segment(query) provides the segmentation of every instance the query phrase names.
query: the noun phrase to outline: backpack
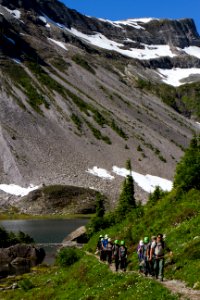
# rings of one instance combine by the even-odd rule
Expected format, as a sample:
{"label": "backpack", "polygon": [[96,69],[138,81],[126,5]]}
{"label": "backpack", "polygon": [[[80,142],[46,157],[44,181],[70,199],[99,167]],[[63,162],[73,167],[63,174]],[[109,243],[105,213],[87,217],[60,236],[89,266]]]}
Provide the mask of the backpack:
{"label": "backpack", "polygon": [[116,257],[118,256],[119,252],[119,246],[115,244],[115,246],[114,244],[112,249],[113,251],[113,256]]}
{"label": "backpack", "polygon": [[112,243],[108,242],[107,246],[107,250],[110,251],[112,251],[112,245],[113,247]]}
{"label": "backpack", "polygon": [[144,244],[143,249],[143,257],[147,257],[147,252],[149,251],[150,253],[150,243],[146,244]]}
{"label": "backpack", "polygon": [[119,254],[120,258],[125,258],[127,253],[127,251],[126,247],[120,246],[119,250]]}
{"label": "backpack", "polygon": [[164,241],[162,241],[158,243],[158,242],[155,243],[154,252],[155,255],[158,256],[163,256],[165,251],[165,245]]}

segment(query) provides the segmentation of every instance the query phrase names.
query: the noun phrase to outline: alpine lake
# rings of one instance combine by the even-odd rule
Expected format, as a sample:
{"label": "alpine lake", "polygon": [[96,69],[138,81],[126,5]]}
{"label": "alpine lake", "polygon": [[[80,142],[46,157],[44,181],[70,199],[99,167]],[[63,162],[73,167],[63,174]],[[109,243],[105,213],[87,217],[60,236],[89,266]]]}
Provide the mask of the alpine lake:
{"label": "alpine lake", "polygon": [[[34,240],[36,246],[44,249],[46,254],[43,263],[50,265],[54,263],[56,255],[57,250],[61,245],[64,238],[69,234],[81,226],[86,225],[89,219],[87,218],[72,218],[68,219],[28,219],[6,220],[0,220],[0,226],[3,226],[7,231],[11,231],[15,233],[21,231],[31,236]],[[8,275],[14,275],[21,274],[25,272],[28,272],[30,268],[24,267],[2,266],[0,264],[0,278],[5,277]]]}

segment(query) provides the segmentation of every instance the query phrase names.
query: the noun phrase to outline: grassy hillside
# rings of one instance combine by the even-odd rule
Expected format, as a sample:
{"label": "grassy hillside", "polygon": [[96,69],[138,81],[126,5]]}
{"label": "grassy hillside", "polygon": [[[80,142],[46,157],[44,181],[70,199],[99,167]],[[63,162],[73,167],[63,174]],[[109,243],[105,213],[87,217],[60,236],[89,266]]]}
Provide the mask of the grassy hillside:
{"label": "grassy hillside", "polygon": [[[137,260],[136,249],[138,242],[146,236],[150,237],[159,233],[165,234],[168,246],[173,252],[173,258],[169,257],[166,258],[166,277],[185,281],[190,287],[194,287],[200,289],[200,208],[200,186],[199,182],[200,174],[200,136],[194,136],[189,147],[186,151],[184,156],[178,164],[174,178],[174,189],[169,193],[163,192],[157,187],[152,195],[150,195],[148,203],[143,207],[139,205],[135,208],[129,207],[125,214],[121,215],[119,220],[119,215],[116,210],[113,217],[115,225],[106,230],[107,234],[114,239],[125,239],[129,249],[129,269],[137,269]],[[98,235],[92,238],[87,246],[87,249],[94,251],[96,242]],[[109,214],[106,218],[109,219]]]}
{"label": "grassy hillside", "polygon": [[[187,193],[181,195],[175,190],[160,199],[158,199],[156,203],[149,202],[145,207],[140,207],[136,209],[125,218],[122,222],[117,224],[110,228],[106,229],[106,233],[107,234],[114,239],[116,238],[125,240],[129,250],[129,269],[137,270],[138,268],[136,249],[138,241],[145,236],[150,236],[160,233],[160,232],[166,234],[166,241],[169,247],[173,252],[173,258],[168,257],[166,260],[167,265],[166,268],[165,277],[172,279],[179,279],[185,281],[189,286],[193,287],[200,288],[200,232],[199,228],[200,220],[200,191],[196,190],[191,190]],[[94,252],[99,233],[93,236],[87,246],[88,250]],[[105,235],[105,230],[100,232]]]}
{"label": "grassy hillside", "polygon": [[[108,268],[108,266],[97,261],[97,259],[91,256],[84,255],[79,262],[70,267],[62,268],[54,267],[50,269],[46,269],[44,268],[37,271],[37,273],[24,275],[23,279],[19,280],[18,285],[22,288],[10,291],[4,291],[1,295],[1,300],[12,299],[16,300],[24,298],[32,300],[33,299],[52,299],[56,300],[67,299],[73,300],[90,299],[132,299],[139,300],[143,299],[154,300],[156,295],[156,299],[163,299],[172,300],[179,299],[175,296],[171,295],[169,291],[158,283],[158,282],[143,278],[143,276],[132,273],[118,273],[116,274],[111,272]],[[10,279],[11,282],[14,279]]]}

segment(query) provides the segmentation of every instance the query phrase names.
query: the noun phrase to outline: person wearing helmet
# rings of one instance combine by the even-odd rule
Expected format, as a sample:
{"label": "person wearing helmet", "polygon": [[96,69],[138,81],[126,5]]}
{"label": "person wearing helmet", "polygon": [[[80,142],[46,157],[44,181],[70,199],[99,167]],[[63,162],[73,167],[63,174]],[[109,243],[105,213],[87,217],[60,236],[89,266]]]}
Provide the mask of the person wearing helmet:
{"label": "person wearing helmet", "polygon": [[127,247],[125,245],[125,241],[122,240],[120,243],[119,251],[119,255],[120,269],[124,271],[126,271],[127,259]]}
{"label": "person wearing helmet", "polygon": [[[151,276],[155,276],[155,272],[154,268],[155,262],[155,257],[153,254],[152,257],[151,256],[151,252],[153,248],[154,250],[156,243],[157,238],[156,236],[152,236],[151,238],[150,245],[149,262],[149,265]],[[150,258],[151,257],[151,260]]]}
{"label": "person wearing helmet", "polygon": [[114,260],[115,264],[115,271],[117,272],[119,268],[119,241],[116,239],[114,242],[114,244],[112,250],[112,256]]}
{"label": "person wearing helmet", "polygon": [[151,274],[149,261],[150,253],[150,246],[149,237],[145,236],[143,242],[144,242],[143,251],[144,267],[144,273],[147,277],[148,273],[149,275]]}
{"label": "person wearing helmet", "polygon": [[99,254],[97,255],[101,256],[100,253],[101,255],[102,241],[103,235],[100,235],[98,240],[97,243],[96,250],[95,254]]}
{"label": "person wearing helmet", "polygon": [[102,260],[105,261],[106,261],[107,255],[107,249],[108,239],[108,235],[106,234],[103,239],[102,242],[101,247],[102,245],[102,251],[101,249],[102,253]]}
{"label": "person wearing helmet", "polygon": [[107,249],[107,260],[109,265],[111,265],[112,261],[112,250],[113,244],[110,237],[109,239],[108,237],[108,242],[107,247],[106,251]]}
{"label": "person wearing helmet", "polygon": [[143,271],[144,265],[144,259],[143,255],[144,249],[144,244],[143,240],[140,240],[138,245],[137,247],[137,251],[139,266],[139,272],[143,273],[144,269]]}

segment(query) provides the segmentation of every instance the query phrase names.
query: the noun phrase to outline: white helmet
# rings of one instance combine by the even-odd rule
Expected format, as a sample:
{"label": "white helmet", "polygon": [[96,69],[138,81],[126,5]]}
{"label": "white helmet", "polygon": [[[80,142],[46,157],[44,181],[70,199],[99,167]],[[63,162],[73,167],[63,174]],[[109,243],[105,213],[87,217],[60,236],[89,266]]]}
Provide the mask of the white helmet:
{"label": "white helmet", "polygon": [[140,240],[139,245],[141,246],[145,245],[144,244],[143,240]]}

